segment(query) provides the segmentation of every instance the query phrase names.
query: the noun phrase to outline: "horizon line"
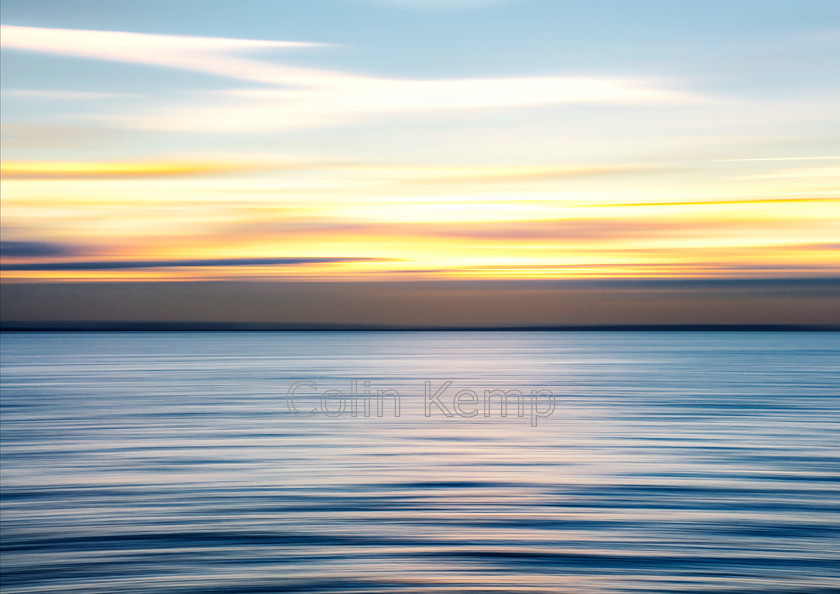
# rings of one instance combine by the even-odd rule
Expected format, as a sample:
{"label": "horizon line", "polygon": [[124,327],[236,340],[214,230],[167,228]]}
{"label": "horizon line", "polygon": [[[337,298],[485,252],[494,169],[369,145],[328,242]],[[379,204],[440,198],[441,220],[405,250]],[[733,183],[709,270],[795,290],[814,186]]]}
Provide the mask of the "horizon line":
{"label": "horizon line", "polygon": [[751,331],[806,331],[835,332],[840,331],[840,325],[826,324],[610,324],[491,326],[430,326],[323,323],[222,322],[179,322],[119,321],[113,322],[75,321],[51,322],[0,322],[0,331],[5,332],[129,332],[133,331],[160,332],[227,332],[258,331],[262,332],[341,331],[445,331],[449,332],[536,331],[546,332],[555,331],[712,331],[738,332]]}

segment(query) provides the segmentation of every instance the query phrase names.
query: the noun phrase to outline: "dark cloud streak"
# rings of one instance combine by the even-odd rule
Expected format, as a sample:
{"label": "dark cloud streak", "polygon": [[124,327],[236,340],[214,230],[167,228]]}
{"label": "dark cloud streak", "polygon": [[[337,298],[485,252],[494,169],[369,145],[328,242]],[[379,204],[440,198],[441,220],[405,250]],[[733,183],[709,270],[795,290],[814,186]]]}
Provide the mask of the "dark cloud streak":
{"label": "dark cloud streak", "polygon": [[78,250],[74,247],[59,243],[38,241],[0,241],[0,257],[15,258],[40,258],[69,256],[78,255]]}
{"label": "dark cloud streak", "polygon": [[149,268],[196,267],[232,267],[255,266],[296,266],[314,264],[361,262],[394,261],[387,258],[322,257],[286,257],[282,258],[238,258],[204,259],[160,260],[142,260],[51,262],[16,264],[2,265],[2,271],[72,271],[95,270],[115,270]]}

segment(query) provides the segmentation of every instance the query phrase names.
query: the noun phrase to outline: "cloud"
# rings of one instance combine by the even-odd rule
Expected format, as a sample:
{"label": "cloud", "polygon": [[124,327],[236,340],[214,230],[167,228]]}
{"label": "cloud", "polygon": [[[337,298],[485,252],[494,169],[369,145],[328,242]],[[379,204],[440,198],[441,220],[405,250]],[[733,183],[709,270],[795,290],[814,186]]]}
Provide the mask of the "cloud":
{"label": "cloud", "polygon": [[215,163],[186,163],[182,162],[158,163],[98,162],[50,162],[8,161],[0,164],[3,177],[7,179],[93,179],[184,176],[214,174],[256,169],[258,167]]}
{"label": "cloud", "polygon": [[60,125],[3,123],[0,129],[0,135],[4,147],[29,148],[74,148],[105,145],[112,146],[115,139],[122,132],[104,127],[87,127]]}
{"label": "cloud", "polygon": [[709,223],[695,222],[653,221],[641,221],[637,219],[599,219],[592,219],[532,221],[476,224],[432,224],[423,226],[406,224],[407,228],[414,228],[425,233],[438,236],[500,241],[534,241],[543,242],[547,240],[600,242],[619,239],[648,238],[656,236],[682,235],[689,232],[707,228]]}
{"label": "cloud", "polygon": [[565,104],[662,104],[694,102],[696,98],[689,94],[664,87],[662,82],[631,78],[564,76],[407,80],[358,75],[329,70],[286,66],[273,61],[245,59],[238,56],[240,52],[264,49],[314,47],[322,44],[131,33],[3,26],[2,47],[77,57],[183,69],[268,85],[274,88],[226,90],[187,97],[181,104],[129,116],[110,116],[110,121],[129,127],[178,131],[199,131],[258,132],[290,128],[331,125],[389,114],[401,114]]}
{"label": "cloud", "polygon": [[590,244],[671,238],[703,237],[713,233],[736,233],[765,224],[741,221],[656,219],[644,220],[636,218],[599,218],[489,222],[371,222],[310,219],[274,221],[268,220],[241,221],[220,226],[207,235],[210,239],[223,240],[270,241],[279,237],[292,237],[302,240],[308,236],[334,238],[364,237],[369,241],[375,238],[434,238],[492,242],[498,245],[527,243]]}
{"label": "cloud", "polygon": [[[250,160],[237,163],[215,161],[129,162],[65,162],[43,161],[5,161],[0,164],[3,176],[10,179],[84,179],[130,177],[162,177],[233,172],[246,170],[277,171],[310,171],[343,176],[346,183],[391,183],[412,185],[489,184],[510,183],[583,177],[598,177],[661,171],[662,168],[649,165],[627,165],[615,164],[593,165],[539,165],[457,166],[421,165],[415,166],[374,163],[350,163],[297,159],[282,161],[263,156],[254,156]],[[32,132],[25,126],[19,131],[9,128],[9,134],[36,135],[40,132],[36,126]],[[41,133],[61,135],[66,130],[48,128]]]}
{"label": "cloud", "polygon": [[423,184],[490,184],[513,183],[583,177],[596,177],[656,171],[655,167],[639,165],[607,165],[573,166],[552,165],[542,166],[423,166],[409,167],[372,165],[367,167],[359,166],[350,168],[353,173],[368,173],[382,180],[400,182],[412,185]]}
{"label": "cloud", "polygon": [[261,62],[235,58],[238,52],[272,49],[307,48],[316,47],[324,44],[303,42],[254,40],[152,34],[125,32],[41,28],[4,25],[0,27],[0,43],[3,48],[61,55],[65,56],[175,68],[250,80],[278,83],[284,74],[290,76],[295,69],[274,68]]}
{"label": "cloud", "polygon": [[203,259],[159,260],[121,260],[55,262],[2,265],[2,271],[72,271],[95,270],[119,270],[149,268],[196,267],[232,267],[255,266],[299,266],[303,265],[360,262],[370,262],[393,261],[389,258],[320,257],[288,257],[284,258],[237,258]]}
{"label": "cloud", "polygon": [[829,251],[840,250],[840,243],[815,243],[813,244],[803,244],[792,246],[794,249],[798,249],[820,251]]}
{"label": "cloud", "polygon": [[808,157],[772,157],[750,158],[731,159],[713,160],[713,162],[745,162],[768,161],[787,161],[810,160],[836,160],[840,159],[840,156],[810,156]]}
{"label": "cloud", "polygon": [[58,243],[38,241],[0,241],[0,256],[7,258],[39,258],[69,256],[76,255],[78,251],[73,247]]}
{"label": "cloud", "polygon": [[768,205],[790,203],[827,202],[836,202],[838,198],[824,197],[803,197],[781,198],[761,198],[741,198],[706,200],[685,200],[673,202],[656,202],[610,203],[600,204],[599,207],[633,207],[694,206],[734,205],[749,204],[766,204]]}
{"label": "cloud", "polygon": [[840,167],[821,167],[819,168],[796,169],[777,172],[769,174],[758,175],[740,176],[744,179],[797,179],[801,178],[810,179],[829,178],[840,177]]}
{"label": "cloud", "polygon": [[310,82],[290,77],[285,80],[283,88],[233,90],[203,93],[182,103],[138,115],[112,117],[110,121],[133,128],[178,131],[260,132],[289,129],[338,125],[366,119],[380,119],[384,116],[573,104],[664,104],[692,102],[697,100],[687,93],[662,88],[649,81],[625,78],[577,77],[518,77],[487,79],[407,80],[323,74],[318,77],[312,74]]}
{"label": "cloud", "polygon": [[84,100],[111,99],[133,97],[138,97],[138,95],[126,93],[94,92],[59,90],[23,89],[6,89],[2,91],[2,95],[8,97],[28,99],[61,100]]}
{"label": "cloud", "polygon": [[688,269],[693,274],[706,274],[710,272],[785,272],[789,271],[802,272],[827,272],[834,273],[838,272],[838,266],[797,264],[786,265],[782,264],[729,264],[717,262],[692,262],[688,264],[681,262],[597,262],[566,264],[553,263],[533,264],[482,265],[467,267],[463,269],[451,269],[452,273],[461,270],[566,270],[583,269],[594,270],[633,269],[684,272]]}

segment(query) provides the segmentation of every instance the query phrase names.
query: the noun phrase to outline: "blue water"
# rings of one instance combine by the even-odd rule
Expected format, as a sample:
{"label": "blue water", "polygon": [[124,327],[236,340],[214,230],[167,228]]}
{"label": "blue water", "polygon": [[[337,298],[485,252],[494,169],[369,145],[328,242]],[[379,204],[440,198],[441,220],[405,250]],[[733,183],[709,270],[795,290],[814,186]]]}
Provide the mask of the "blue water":
{"label": "blue water", "polygon": [[[7,333],[2,336],[2,579],[3,592],[380,592],[837,592],[840,582],[840,333],[583,333],[520,332],[104,333]],[[524,392],[523,417],[513,397],[503,418],[497,397],[484,417],[483,393],[495,389]],[[433,393],[451,381],[439,398],[452,417],[433,404],[427,417],[424,390],[427,380]],[[382,397],[382,417],[376,417],[376,390],[399,392],[399,418],[392,397]],[[301,380],[293,405],[312,416],[291,414],[285,393]],[[462,392],[462,416],[452,410],[454,394],[465,389],[475,393]],[[364,417],[364,381],[369,382],[371,416]],[[532,418],[531,390],[544,390],[535,402],[539,416]]]}

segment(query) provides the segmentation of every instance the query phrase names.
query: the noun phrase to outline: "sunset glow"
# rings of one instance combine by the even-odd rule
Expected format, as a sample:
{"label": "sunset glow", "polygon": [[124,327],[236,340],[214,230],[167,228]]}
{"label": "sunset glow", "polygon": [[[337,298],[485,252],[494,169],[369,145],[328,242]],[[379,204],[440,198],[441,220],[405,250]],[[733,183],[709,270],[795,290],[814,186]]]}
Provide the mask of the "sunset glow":
{"label": "sunset glow", "polygon": [[[700,68],[672,77],[639,64],[600,68],[522,68],[521,74],[488,63],[474,74],[431,61],[422,75],[354,60],[349,51],[386,52],[380,45],[353,48],[328,34],[293,35],[220,37],[185,29],[182,36],[155,32],[40,27],[31,23],[3,26],[4,61],[12,71],[4,84],[3,278],[10,281],[63,280],[332,279],[699,278],[829,276],[839,272],[840,158],[813,129],[838,114],[828,99],[834,89],[826,79],[805,91],[769,99],[745,85],[712,83]],[[275,263],[220,265],[223,259],[273,259]],[[58,67],[87,76],[51,76]],[[145,79],[143,89],[128,79],[134,72]],[[288,265],[284,259],[311,259]]]}

